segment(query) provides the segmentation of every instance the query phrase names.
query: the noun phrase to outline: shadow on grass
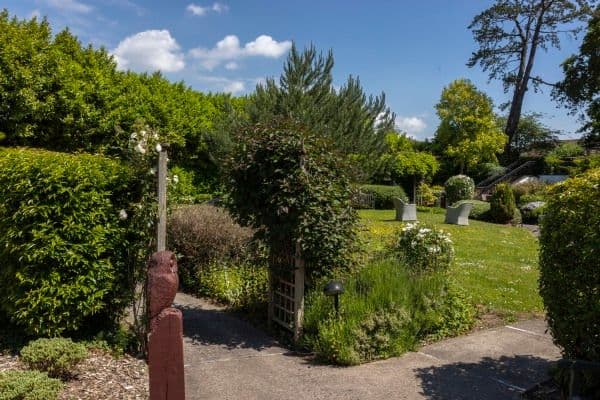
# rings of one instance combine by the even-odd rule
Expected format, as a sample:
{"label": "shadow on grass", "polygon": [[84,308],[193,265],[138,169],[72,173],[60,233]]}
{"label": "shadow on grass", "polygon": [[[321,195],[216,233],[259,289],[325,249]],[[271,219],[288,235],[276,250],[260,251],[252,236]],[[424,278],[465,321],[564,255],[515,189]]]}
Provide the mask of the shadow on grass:
{"label": "shadow on grass", "polygon": [[519,355],[510,357],[503,356],[498,359],[487,357],[476,363],[467,363],[461,362],[419,369],[415,370],[416,375],[421,381],[422,393],[427,399],[436,400],[491,400],[520,399],[523,392],[537,383],[546,380],[548,376],[548,370],[552,362],[542,358],[526,355]]}

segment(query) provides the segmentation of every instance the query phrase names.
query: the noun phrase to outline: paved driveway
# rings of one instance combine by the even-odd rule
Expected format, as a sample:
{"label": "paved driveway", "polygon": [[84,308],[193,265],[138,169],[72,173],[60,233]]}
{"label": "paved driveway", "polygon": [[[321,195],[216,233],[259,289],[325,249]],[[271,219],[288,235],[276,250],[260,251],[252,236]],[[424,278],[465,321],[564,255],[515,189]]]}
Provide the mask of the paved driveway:
{"label": "paved driveway", "polygon": [[205,301],[178,293],[176,300],[184,315],[186,394],[188,400],[209,399],[301,400],[306,399],[440,399],[457,400],[464,399],[483,400],[518,399],[521,392],[535,383],[545,378],[548,365],[561,355],[546,332],[546,324],[540,320],[527,321],[483,331],[429,345],[400,357],[353,367],[334,367],[314,364],[310,358],[292,353],[246,322]]}

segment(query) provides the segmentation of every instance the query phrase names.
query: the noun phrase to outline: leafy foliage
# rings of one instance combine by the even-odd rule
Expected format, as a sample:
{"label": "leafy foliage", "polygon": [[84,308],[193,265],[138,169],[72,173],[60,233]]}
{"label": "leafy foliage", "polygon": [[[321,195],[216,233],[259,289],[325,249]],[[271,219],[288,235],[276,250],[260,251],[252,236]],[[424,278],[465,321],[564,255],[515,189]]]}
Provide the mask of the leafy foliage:
{"label": "leafy foliage", "polygon": [[317,52],[313,45],[300,52],[293,44],[278,83],[270,78],[263,84],[257,85],[255,94],[249,99],[248,110],[249,119],[253,123],[269,123],[274,118],[283,118],[299,121],[309,130],[329,140],[351,162],[352,174],[359,182],[369,177],[373,166],[371,161],[384,150],[384,135],[394,127],[394,116],[385,104],[385,95],[367,97],[362,88],[359,79],[350,76],[344,85],[336,90],[333,85],[332,69],[334,64],[333,54],[330,50],[326,56]]}
{"label": "leafy foliage", "polygon": [[539,287],[547,313],[547,318],[555,343],[562,348],[563,354],[566,358],[600,362],[600,338],[598,334],[600,323],[600,293],[597,286],[600,281],[600,270],[598,266],[600,247],[600,169],[594,169],[578,177],[573,178],[552,187],[541,223],[540,250],[540,266],[541,272]]}
{"label": "leafy foliage", "polygon": [[553,96],[567,106],[575,113],[585,108],[581,117],[585,121],[581,130],[585,133],[583,142],[586,148],[600,147],[600,56],[597,50],[600,46],[600,6],[597,6],[588,25],[586,34],[581,45],[579,53],[568,58],[562,65],[565,76],[553,92]]}
{"label": "leafy foliage", "polygon": [[511,186],[507,183],[499,183],[495,188],[490,200],[490,216],[494,222],[502,223],[506,223],[512,220],[514,216],[516,208],[515,199]]}
{"label": "leafy foliage", "polygon": [[344,285],[346,289],[340,300],[340,318],[335,316],[331,299],[319,291],[310,292],[306,302],[304,343],[321,359],[335,364],[350,365],[399,355],[416,347],[420,341],[426,338],[440,338],[459,334],[470,329],[474,320],[473,308],[465,297],[448,283],[444,274],[436,273],[421,275],[408,274],[404,265],[393,259],[375,260],[346,278]]}
{"label": "leafy foliage", "polygon": [[257,236],[265,240],[271,255],[294,254],[295,243],[300,242],[308,273],[321,273],[336,267],[347,267],[350,263],[350,250],[355,238],[356,215],[350,204],[351,191],[347,179],[343,174],[344,169],[326,141],[321,136],[305,129],[293,122],[274,122],[273,125],[256,125],[248,127],[238,135],[239,142],[230,164],[229,197],[229,207],[232,213],[243,226],[250,226],[256,229]]}
{"label": "leafy foliage", "polygon": [[83,154],[71,155],[40,150],[14,149],[0,149],[0,186],[4,189],[0,194],[0,256],[2,263],[0,270],[0,294],[5,300],[1,306],[3,312],[29,334],[44,335],[55,335],[88,327],[93,317],[102,320],[104,325],[116,319],[131,298],[140,254],[147,244],[146,232],[135,225],[136,216],[142,213],[132,204],[141,197],[142,189],[131,168],[103,157]]}
{"label": "leafy foliage", "polygon": [[397,237],[392,247],[392,252],[403,261],[409,271],[416,274],[448,270],[452,263],[454,255],[454,251],[451,240],[448,234],[432,226],[429,226],[418,223],[409,223],[396,233]]}
{"label": "leafy foliage", "polygon": [[[512,137],[510,145],[512,153],[518,156],[519,154],[533,150],[546,150],[553,147],[557,142],[560,131],[552,129],[540,121],[542,114],[538,113],[528,113],[521,116],[518,123],[517,128]],[[506,126],[508,117],[504,116],[498,118],[498,124],[502,127]]]}
{"label": "leafy foliage", "polygon": [[553,173],[564,173],[569,174],[575,165],[575,158],[584,155],[584,149],[576,143],[563,143],[551,151],[544,157],[544,161],[549,171]]}
{"label": "leafy foliage", "polygon": [[48,377],[46,373],[35,371],[4,371],[0,373],[0,400],[56,400],[64,385],[60,380]]}
{"label": "leafy foliage", "polygon": [[465,175],[457,175],[451,177],[445,182],[444,187],[446,195],[446,205],[452,205],[460,200],[469,200],[473,198],[475,189],[475,185],[473,179]]}
{"label": "leafy foliage", "polygon": [[439,152],[453,161],[454,165],[459,167],[461,173],[477,164],[485,162],[497,162],[496,154],[501,153],[506,142],[506,137],[497,126],[492,101],[488,96],[478,90],[469,80],[461,79],[454,81],[443,90],[440,100],[436,106],[437,113],[440,120],[440,124],[437,129],[434,140]]}
{"label": "leafy foliage", "polygon": [[252,229],[239,227],[225,210],[209,205],[192,205],[175,208],[170,217],[168,227],[168,238],[169,246],[178,254],[178,271],[182,288],[192,293],[201,293],[204,285],[201,276],[202,270],[214,264],[219,265],[237,264],[254,258],[252,240],[253,233]]}
{"label": "leafy foliage", "polygon": [[475,16],[469,26],[479,47],[472,55],[467,64],[470,68],[478,64],[488,72],[490,79],[499,79],[503,82],[505,91],[512,90],[513,94],[505,129],[509,146],[513,143],[518,129],[525,94],[531,84],[536,90],[541,83],[545,83],[541,77],[531,75],[537,51],[541,49],[546,50],[550,47],[560,47],[560,36],[567,34],[576,35],[582,28],[575,23],[586,19],[590,13],[590,2],[585,0],[561,0],[557,1],[539,0],[496,0],[492,6]]}
{"label": "leafy foliage", "polygon": [[73,369],[76,365],[87,357],[87,350],[84,344],[74,342],[70,339],[66,338],[42,338],[31,342],[21,350],[21,359],[29,368],[48,373],[49,377],[66,379],[72,375]]}
{"label": "leafy foliage", "polygon": [[409,201],[402,187],[398,186],[374,185],[360,185],[358,190],[362,193],[373,195],[374,205],[374,209],[393,209],[394,207],[393,198],[399,198],[405,201]]}
{"label": "leafy foliage", "polygon": [[444,189],[442,186],[436,185],[431,186],[424,182],[421,182],[417,189],[417,204],[421,206],[433,207],[437,204],[439,206]]}

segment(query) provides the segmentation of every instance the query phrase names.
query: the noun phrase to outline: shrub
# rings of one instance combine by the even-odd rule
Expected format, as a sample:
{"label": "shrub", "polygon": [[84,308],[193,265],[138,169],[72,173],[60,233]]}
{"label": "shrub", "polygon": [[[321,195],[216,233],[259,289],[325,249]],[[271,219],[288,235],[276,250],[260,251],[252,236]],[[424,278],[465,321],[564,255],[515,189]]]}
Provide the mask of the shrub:
{"label": "shrub", "polygon": [[9,371],[0,372],[0,400],[54,400],[58,398],[58,394],[62,389],[64,385],[60,380],[48,377],[46,373],[35,371]]}
{"label": "shrub", "polygon": [[542,215],[543,215],[545,208],[545,202],[541,201],[532,201],[534,202],[527,203],[520,208],[521,213],[522,217],[522,222],[530,224],[538,224]]}
{"label": "shrub", "polygon": [[245,260],[253,256],[251,243],[253,232],[250,228],[244,228],[235,223],[227,211],[223,209],[208,205],[190,205],[176,208],[171,214],[168,226],[168,239],[169,245],[178,255],[178,271],[182,288],[193,293],[199,293],[201,289],[200,272],[211,264],[219,264],[226,265]]}
{"label": "shrub", "polygon": [[541,201],[545,200],[545,193],[547,189],[548,185],[545,183],[536,179],[532,180],[518,184],[512,185],[513,192],[515,197],[516,204],[521,204],[533,201]]}
{"label": "shrub", "polygon": [[441,197],[444,191],[442,186],[435,185],[431,186],[424,182],[421,182],[417,189],[417,204],[421,206],[428,206],[430,207],[438,205],[439,207],[440,203]]}
{"label": "shrub", "polygon": [[393,209],[394,207],[393,198],[400,198],[405,201],[408,201],[408,198],[405,192],[401,186],[372,185],[361,185],[359,188],[362,193],[369,194],[373,195],[374,201],[374,209]]}
{"label": "shrub", "polygon": [[475,185],[473,179],[465,175],[458,175],[450,177],[446,182],[444,186],[446,197],[446,204],[450,205],[455,203],[461,200],[468,200],[473,198],[475,189]]}
{"label": "shrub", "polygon": [[208,188],[195,186],[195,175],[193,172],[177,166],[170,169],[170,182],[168,186],[168,196],[170,204],[194,204],[201,203],[208,200],[212,197],[210,194],[205,193]]}
{"label": "shrub", "polygon": [[66,338],[42,338],[31,342],[21,350],[21,359],[29,368],[48,373],[49,377],[60,378],[68,378],[72,373],[74,367],[81,361],[87,357],[87,350],[84,344],[74,342],[70,339]]}
{"label": "shrub", "polygon": [[409,270],[414,273],[421,273],[447,270],[450,266],[452,262],[454,254],[452,243],[448,234],[434,227],[431,227],[418,223],[407,223],[401,230],[397,232],[397,240],[392,248],[393,253],[401,259],[402,259]]}
{"label": "shrub", "polygon": [[510,185],[506,183],[500,183],[495,188],[490,200],[490,216],[493,221],[499,223],[507,223],[511,221],[515,215],[516,206],[515,203],[515,199]]}
{"label": "shrub", "polygon": [[583,175],[555,185],[550,191],[541,225],[540,248],[540,291],[547,313],[547,318],[555,343],[562,348],[563,354],[566,358],[600,362],[600,336],[597,331],[600,324],[600,292],[597,287],[600,280],[600,269],[597,264],[600,257],[600,191],[600,168],[589,171]]}
{"label": "shrub", "polygon": [[[345,279],[345,292],[340,298],[340,317],[336,318],[331,299],[316,289],[307,296],[303,341],[322,360],[336,364],[349,365],[399,355],[416,347],[420,341],[426,338],[438,338],[455,335],[470,329],[473,323],[474,310],[464,296],[450,287],[445,274],[435,273],[420,275],[410,274],[403,264],[393,259],[373,261]],[[317,287],[324,286],[324,282],[317,282]]]}
{"label": "shrub", "polygon": [[29,334],[52,336],[89,328],[92,320],[101,321],[104,326],[118,318],[132,296],[132,281],[139,250],[145,246],[145,231],[138,231],[132,221],[138,211],[130,203],[140,198],[142,189],[130,168],[118,162],[99,156],[82,154],[74,155],[29,149],[0,149],[0,260],[0,295],[3,299],[0,308],[12,321]]}
{"label": "shrub", "polygon": [[200,294],[237,308],[250,309],[259,307],[268,301],[268,269],[264,266],[260,266],[244,263],[238,265],[214,263],[201,270],[199,274],[200,286]]}

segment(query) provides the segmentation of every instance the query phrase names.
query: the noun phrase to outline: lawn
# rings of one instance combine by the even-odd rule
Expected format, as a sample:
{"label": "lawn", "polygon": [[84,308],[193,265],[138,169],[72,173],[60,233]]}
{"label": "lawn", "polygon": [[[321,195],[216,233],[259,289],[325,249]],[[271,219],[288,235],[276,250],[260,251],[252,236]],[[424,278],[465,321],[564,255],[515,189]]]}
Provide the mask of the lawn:
{"label": "lawn", "polygon": [[[534,315],[541,315],[543,311],[541,299],[537,288],[539,272],[537,259],[538,253],[538,241],[529,231],[522,228],[470,220],[470,226],[462,226],[443,224],[444,213],[419,212],[418,217],[421,222],[434,225],[451,234],[455,247],[456,256],[454,266],[450,269],[453,280],[468,293],[480,313],[490,313],[500,316],[505,320]],[[391,239],[394,232],[402,223],[394,220],[395,210],[362,210],[358,212],[365,227],[361,235],[369,251],[374,252],[383,249],[385,243]]]}

